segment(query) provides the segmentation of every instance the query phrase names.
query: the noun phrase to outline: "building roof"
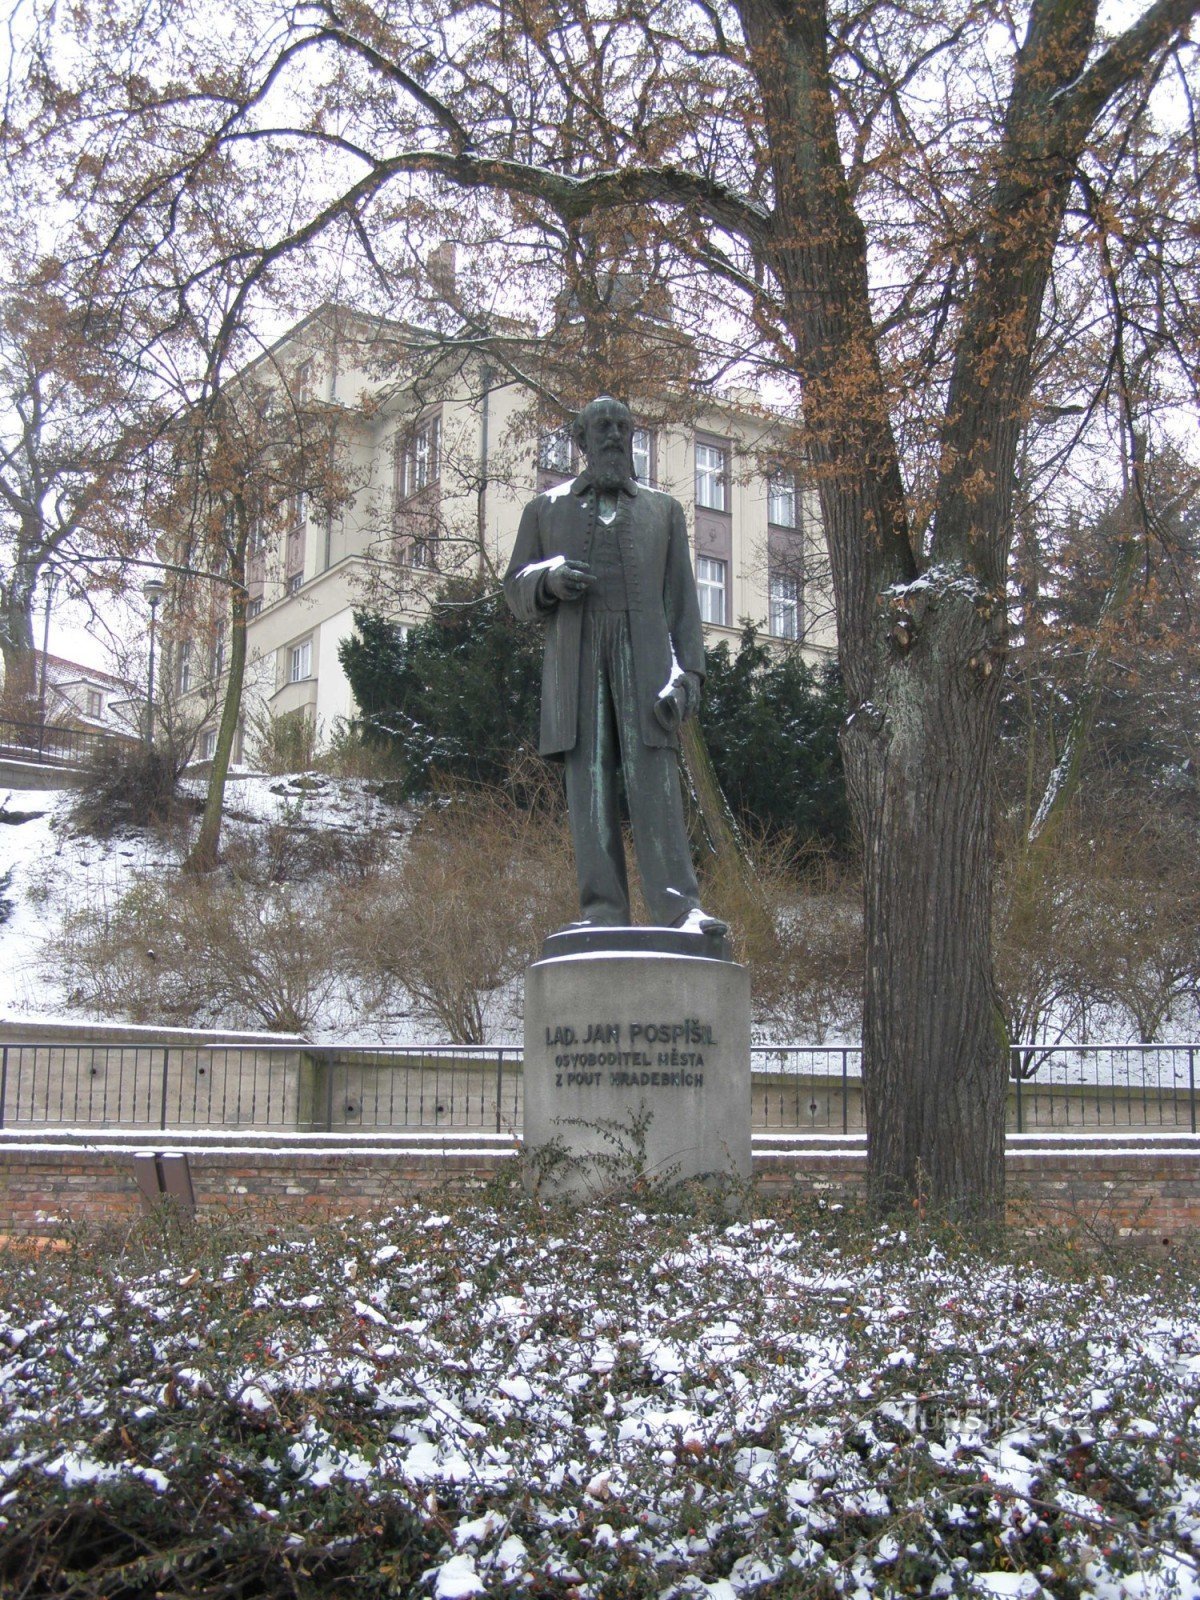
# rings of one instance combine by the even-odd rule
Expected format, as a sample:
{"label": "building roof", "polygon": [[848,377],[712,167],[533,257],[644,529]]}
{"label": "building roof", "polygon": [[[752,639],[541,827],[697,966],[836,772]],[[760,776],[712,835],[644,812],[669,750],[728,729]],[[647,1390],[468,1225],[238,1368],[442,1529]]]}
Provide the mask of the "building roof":
{"label": "building roof", "polygon": [[[58,687],[65,687],[77,683],[128,694],[131,686],[126,680],[115,675],[51,653],[46,653],[45,660],[47,681]],[[33,653],[39,678],[42,670],[43,653],[35,648]]]}

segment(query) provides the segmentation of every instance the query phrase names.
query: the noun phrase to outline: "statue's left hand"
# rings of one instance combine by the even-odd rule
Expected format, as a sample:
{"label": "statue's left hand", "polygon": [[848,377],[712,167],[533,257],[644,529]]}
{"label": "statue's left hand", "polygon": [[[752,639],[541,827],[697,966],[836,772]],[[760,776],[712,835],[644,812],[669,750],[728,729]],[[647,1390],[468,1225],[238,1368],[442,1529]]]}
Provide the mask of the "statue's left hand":
{"label": "statue's left hand", "polygon": [[681,720],[685,721],[698,713],[701,701],[702,681],[699,675],[693,672],[683,672],[679,680],[681,707]]}

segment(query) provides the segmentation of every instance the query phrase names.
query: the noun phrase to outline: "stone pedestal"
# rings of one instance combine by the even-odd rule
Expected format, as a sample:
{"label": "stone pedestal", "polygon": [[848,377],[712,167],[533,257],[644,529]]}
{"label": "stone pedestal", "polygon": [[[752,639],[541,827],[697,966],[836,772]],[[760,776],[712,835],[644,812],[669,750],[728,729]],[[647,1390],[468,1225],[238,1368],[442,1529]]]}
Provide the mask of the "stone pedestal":
{"label": "stone pedestal", "polygon": [[524,1134],[529,1186],[543,1193],[601,1193],[628,1185],[639,1175],[663,1184],[687,1179],[748,1180],[750,1175],[750,999],[748,970],[729,959],[725,939],[658,928],[570,930],[546,939],[541,959],[527,969],[525,1001]]}

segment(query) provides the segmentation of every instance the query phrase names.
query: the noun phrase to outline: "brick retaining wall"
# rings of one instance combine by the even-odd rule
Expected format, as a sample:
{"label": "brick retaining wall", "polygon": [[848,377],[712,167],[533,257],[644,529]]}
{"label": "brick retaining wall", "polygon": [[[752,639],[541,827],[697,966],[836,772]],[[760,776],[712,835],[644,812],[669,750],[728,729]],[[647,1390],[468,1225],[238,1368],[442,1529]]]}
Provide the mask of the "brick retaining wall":
{"label": "brick retaining wall", "polygon": [[[1091,1233],[1128,1237],[1137,1235],[1166,1242],[1180,1234],[1200,1231],[1200,1147],[1163,1149],[1141,1148],[1028,1149],[1010,1140],[1006,1163],[1009,1219],[1015,1225],[1056,1225]],[[859,1197],[865,1176],[865,1155],[828,1153],[819,1158],[756,1153],[755,1170],[758,1187],[767,1192],[803,1191],[835,1201]]]}
{"label": "brick retaining wall", "polygon": [[1122,1153],[1009,1153],[1007,1167],[1010,1209],[1017,1218],[1026,1213],[1043,1222],[1059,1223],[1086,1231],[1115,1229],[1120,1236],[1139,1235],[1166,1243],[1181,1233],[1200,1231],[1200,1153],[1194,1150],[1170,1154],[1135,1150]]}
{"label": "brick retaining wall", "polygon": [[[309,1219],[373,1208],[418,1192],[445,1188],[465,1193],[482,1185],[513,1153],[500,1146],[378,1149],[235,1149],[227,1144],[217,1148],[187,1147],[199,1214],[263,1205]],[[1046,1223],[1164,1241],[1200,1227],[1200,1141],[1182,1140],[1154,1147],[1053,1147],[1010,1141],[1008,1175],[1011,1219],[1020,1224]],[[75,1223],[133,1220],[143,1209],[133,1173],[134,1147],[6,1142],[0,1146],[0,1233],[43,1235],[61,1233]],[[836,1201],[861,1194],[866,1158],[861,1144],[795,1140],[755,1150],[755,1178],[764,1192],[797,1192]]]}
{"label": "brick retaining wall", "polygon": [[[490,1152],[453,1156],[335,1153],[306,1154],[301,1158],[274,1152],[238,1153],[187,1152],[199,1215],[260,1205],[311,1218],[369,1210],[420,1191],[450,1186],[464,1190],[479,1187],[496,1171],[502,1158]],[[104,1151],[58,1153],[33,1149],[0,1149],[0,1233],[46,1235],[80,1223],[134,1220],[144,1210],[134,1175],[132,1153]]]}

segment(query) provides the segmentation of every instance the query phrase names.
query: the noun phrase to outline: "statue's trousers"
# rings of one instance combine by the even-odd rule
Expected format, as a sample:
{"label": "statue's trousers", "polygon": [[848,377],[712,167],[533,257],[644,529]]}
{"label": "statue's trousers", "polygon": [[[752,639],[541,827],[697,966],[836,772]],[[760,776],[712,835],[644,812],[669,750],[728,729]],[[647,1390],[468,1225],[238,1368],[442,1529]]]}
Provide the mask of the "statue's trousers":
{"label": "statue's trousers", "polygon": [[676,750],[646,745],[641,736],[628,613],[597,609],[585,601],[581,643],[577,737],[574,748],[565,753],[565,776],[583,919],[607,925],[627,925],[630,920],[629,894],[620,820],[618,771],[623,767],[637,862],[649,914],[657,924],[671,925],[701,903],[687,841]]}

